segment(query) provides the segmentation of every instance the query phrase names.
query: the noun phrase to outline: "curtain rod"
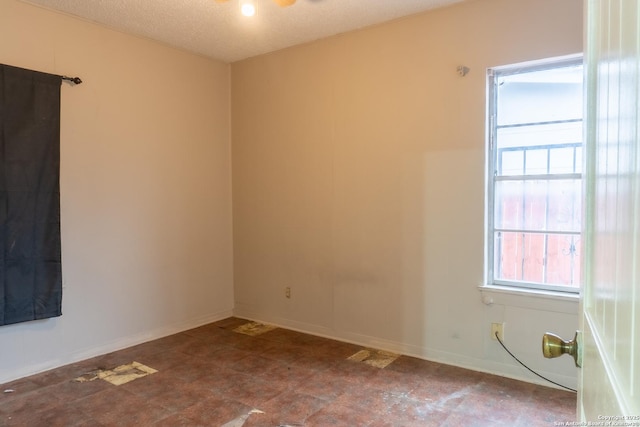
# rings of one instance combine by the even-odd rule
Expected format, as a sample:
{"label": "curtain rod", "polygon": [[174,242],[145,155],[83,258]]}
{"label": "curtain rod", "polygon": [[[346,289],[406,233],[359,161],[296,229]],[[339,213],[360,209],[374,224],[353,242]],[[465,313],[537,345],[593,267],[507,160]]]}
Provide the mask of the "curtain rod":
{"label": "curtain rod", "polygon": [[61,79],[64,80],[69,81],[77,85],[82,83],[82,81],[79,77],[75,77],[61,76]]}
{"label": "curtain rod", "polygon": [[68,81],[76,85],[81,84],[82,82],[81,78],[77,77],[71,77],[62,75],[52,74],[44,72],[32,70],[27,69],[10,65],[0,63],[1,68],[2,67],[9,67],[15,69],[20,69],[38,73],[52,75],[50,76],[55,76],[59,77],[64,81]]}

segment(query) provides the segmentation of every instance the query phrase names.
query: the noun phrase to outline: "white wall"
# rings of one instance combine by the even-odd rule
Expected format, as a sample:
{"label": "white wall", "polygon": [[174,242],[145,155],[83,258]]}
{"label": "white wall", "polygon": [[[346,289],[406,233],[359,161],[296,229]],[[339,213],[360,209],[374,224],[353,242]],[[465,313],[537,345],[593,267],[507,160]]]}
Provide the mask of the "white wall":
{"label": "white wall", "polygon": [[[559,301],[494,293],[492,305],[485,305],[477,286],[483,283],[485,128],[485,71],[488,67],[582,52],[582,0],[477,0],[232,64],[232,154],[233,166],[235,314],[323,335],[533,381],[538,379],[519,366],[490,337],[490,322],[506,322],[506,344],[526,362],[556,380],[575,386],[576,373],[572,359],[544,360],[540,348],[541,336],[547,329],[571,338],[577,326],[577,301]],[[467,65],[471,71],[464,79],[455,72],[458,65]],[[291,299],[285,298],[284,287],[291,287]]]}
{"label": "white wall", "polygon": [[64,295],[62,317],[0,327],[0,383],[39,371],[230,316],[233,308],[229,106],[229,66],[19,2],[15,0],[1,0],[0,5],[0,63],[54,73],[80,76],[85,82],[77,87],[62,84],[61,143],[61,216]]}

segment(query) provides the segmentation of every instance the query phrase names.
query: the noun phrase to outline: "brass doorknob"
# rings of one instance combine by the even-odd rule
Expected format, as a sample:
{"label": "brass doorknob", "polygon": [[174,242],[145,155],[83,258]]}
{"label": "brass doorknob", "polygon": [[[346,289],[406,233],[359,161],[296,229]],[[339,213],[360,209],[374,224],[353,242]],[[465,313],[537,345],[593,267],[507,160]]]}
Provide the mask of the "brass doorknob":
{"label": "brass doorknob", "polygon": [[548,333],[543,334],[542,347],[543,354],[545,358],[555,358],[567,353],[572,356],[577,367],[581,366],[579,347],[580,336],[578,331],[577,331],[572,341],[565,341],[560,337],[552,333]]}

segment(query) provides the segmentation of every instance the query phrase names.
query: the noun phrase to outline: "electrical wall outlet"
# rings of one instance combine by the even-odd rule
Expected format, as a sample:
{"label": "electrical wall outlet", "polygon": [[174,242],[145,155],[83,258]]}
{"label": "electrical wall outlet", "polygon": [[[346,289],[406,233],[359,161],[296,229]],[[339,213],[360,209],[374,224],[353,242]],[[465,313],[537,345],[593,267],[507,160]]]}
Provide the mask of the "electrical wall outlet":
{"label": "electrical wall outlet", "polygon": [[290,287],[286,287],[285,290],[285,297],[289,299],[291,298],[291,289]]}
{"label": "electrical wall outlet", "polygon": [[491,337],[493,340],[497,340],[496,335],[497,332],[498,338],[502,341],[504,341],[504,323],[492,323],[491,326]]}

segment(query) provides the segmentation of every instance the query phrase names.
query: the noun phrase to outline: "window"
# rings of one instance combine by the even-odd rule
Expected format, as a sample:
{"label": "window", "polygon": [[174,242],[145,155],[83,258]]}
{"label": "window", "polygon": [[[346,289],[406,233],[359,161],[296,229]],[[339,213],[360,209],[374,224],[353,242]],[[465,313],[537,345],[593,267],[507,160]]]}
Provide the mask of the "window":
{"label": "window", "polygon": [[555,291],[578,292],[580,283],[582,142],[582,58],[574,56],[490,69],[488,73],[488,205],[487,261],[488,284]]}

